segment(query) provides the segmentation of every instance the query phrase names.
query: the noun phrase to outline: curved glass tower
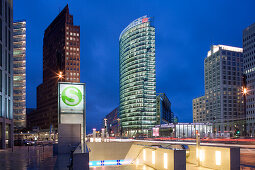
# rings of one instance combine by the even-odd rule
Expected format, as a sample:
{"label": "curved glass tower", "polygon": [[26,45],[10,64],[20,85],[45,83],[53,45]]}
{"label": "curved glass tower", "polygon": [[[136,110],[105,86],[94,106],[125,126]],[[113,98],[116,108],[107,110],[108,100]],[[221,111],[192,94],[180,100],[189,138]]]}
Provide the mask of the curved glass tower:
{"label": "curved glass tower", "polygon": [[156,125],[156,85],[155,62],[155,29],[151,21],[151,17],[143,16],[130,23],[122,32],[119,39],[120,61],[120,114],[122,126],[122,136],[143,136],[148,134],[148,130]]}

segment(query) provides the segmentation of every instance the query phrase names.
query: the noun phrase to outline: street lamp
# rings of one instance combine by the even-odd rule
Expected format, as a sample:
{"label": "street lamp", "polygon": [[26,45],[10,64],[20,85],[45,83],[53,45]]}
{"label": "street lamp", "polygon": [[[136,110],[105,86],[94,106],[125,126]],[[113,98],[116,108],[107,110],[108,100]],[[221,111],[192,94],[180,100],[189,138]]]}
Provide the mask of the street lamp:
{"label": "street lamp", "polygon": [[120,120],[122,119],[118,118],[117,117],[118,125],[118,136],[120,137],[121,136],[120,133]]}
{"label": "street lamp", "polygon": [[246,123],[246,96],[248,93],[248,91],[246,87],[246,84],[244,84],[243,88],[242,86],[242,90],[244,101],[244,118],[243,122],[244,120],[243,126],[244,124],[244,133],[245,137],[247,132],[245,131],[247,131],[246,126],[247,126]]}
{"label": "street lamp", "polygon": [[61,79],[61,81],[64,77],[63,72],[61,71],[58,73],[57,74],[58,79]]}
{"label": "street lamp", "polygon": [[242,87],[243,91],[242,90],[243,95],[246,95],[248,92],[246,87]]}

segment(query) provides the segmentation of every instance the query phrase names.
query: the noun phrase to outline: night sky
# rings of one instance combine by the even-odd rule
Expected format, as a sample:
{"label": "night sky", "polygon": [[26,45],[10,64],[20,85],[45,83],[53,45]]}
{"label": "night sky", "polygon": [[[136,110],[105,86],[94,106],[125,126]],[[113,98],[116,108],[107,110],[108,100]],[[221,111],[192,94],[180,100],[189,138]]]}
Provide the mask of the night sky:
{"label": "night sky", "polygon": [[186,0],[181,1],[165,0],[84,0],[14,0],[14,20],[26,19],[27,23],[27,108],[36,107],[36,88],[42,81],[42,72],[43,40],[44,31],[47,27],[64,7],[68,2],[70,11],[74,18],[74,25],[80,25],[81,47],[80,45],[81,57],[81,82],[85,82],[87,86],[87,127],[89,132],[93,127],[100,128],[103,117],[119,105],[119,48],[118,39],[121,32],[128,24],[137,18],[146,15],[154,18],[154,23],[156,30],[156,70],[157,92],[165,92],[172,104],[172,110],[179,118],[179,122],[192,122],[192,99],[204,94],[203,61],[211,45],[216,45],[221,44],[233,46],[242,47],[242,33],[243,29],[255,22],[255,14],[254,10],[255,4],[255,0],[247,0],[243,1],[235,0],[199,0],[194,1]]}

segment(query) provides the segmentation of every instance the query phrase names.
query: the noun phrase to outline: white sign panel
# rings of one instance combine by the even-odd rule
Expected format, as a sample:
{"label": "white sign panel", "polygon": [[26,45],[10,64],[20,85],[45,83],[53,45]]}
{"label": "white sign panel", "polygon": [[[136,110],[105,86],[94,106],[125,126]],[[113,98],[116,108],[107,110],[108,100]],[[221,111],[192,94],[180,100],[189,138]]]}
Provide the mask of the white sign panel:
{"label": "white sign panel", "polygon": [[60,113],[79,113],[83,114],[84,110],[84,85],[80,84],[63,84],[61,83],[59,88],[59,92],[60,94],[59,99]]}

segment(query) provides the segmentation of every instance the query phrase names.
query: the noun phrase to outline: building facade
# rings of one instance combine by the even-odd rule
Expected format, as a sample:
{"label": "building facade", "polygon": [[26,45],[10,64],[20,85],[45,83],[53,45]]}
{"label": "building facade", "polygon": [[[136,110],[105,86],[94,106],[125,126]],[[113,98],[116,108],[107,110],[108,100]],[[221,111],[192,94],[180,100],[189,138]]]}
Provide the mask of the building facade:
{"label": "building facade", "polygon": [[243,39],[244,67],[244,73],[246,74],[247,80],[246,79],[248,94],[247,92],[246,103],[246,117],[247,131],[247,135],[255,137],[255,103],[254,105],[255,97],[255,23],[244,29],[243,34]]}
{"label": "building facade", "polygon": [[122,126],[123,136],[142,136],[148,134],[148,130],[156,125],[156,84],[155,61],[155,29],[152,23],[152,18],[145,16],[143,16],[130,23],[122,32],[119,39],[120,75],[120,115]]}
{"label": "building facade", "polygon": [[14,129],[16,130],[20,130],[24,128],[26,128],[26,21],[18,21],[13,23],[13,113]]}
{"label": "building facade", "polygon": [[[121,129],[120,124],[119,111],[119,107],[117,107],[108,114],[105,117],[103,123],[104,121],[104,127],[102,128],[106,128],[106,133],[107,131],[110,136],[120,136]],[[105,123],[106,121],[106,125],[105,127]]]}
{"label": "building facade", "polygon": [[45,31],[44,35],[43,44],[43,83],[37,87],[37,107],[36,111],[30,114],[30,128],[37,127],[41,129],[57,129],[58,123],[58,85],[57,87],[59,81],[70,82],[80,82],[80,26],[73,25],[73,16],[69,14],[69,9],[68,4],[59,14],[54,20],[48,27]]}
{"label": "building facade", "polygon": [[233,47],[224,45],[213,45],[207,55],[204,61],[204,72],[205,92],[205,96],[198,98],[193,100],[193,122],[206,122],[213,123],[214,127],[214,133],[228,133],[235,134],[239,131],[243,135],[245,130],[245,126],[244,99],[242,91],[243,79],[243,52],[242,48]]}
{"label": "building facade", "polygon": [[213,131],[213,127],[211,123],[168,123],[170,124],[159,125],[155,126],[152,131],[152,136],[157,137],[166,137],[185,138],[196,138],[196,130],[199,133],[201,138],[207,137],[211,137],[211,135]]}
{"label": "building facade", "polygon": [[193,104],[192,102],[193,108],[193,121],[194,123],[199,122],[206,122],[209,120],[206,120],[206,113],[205,96],[203,96],[193,99]]}
{"label": "building facade", "polygon": [[171,103],[168,98],[165,94],[166,93],[158,93],[156,97],[156,105],[157,121],[157,125],[163,124],[174,123],[174,116],[172,111],[171,110]]}
{"label": "building facade", "polygon": [[1,109],[0,116],[0,149],[2,149],[13,146],[13,61],[13,5],[13,0],[4,0],[0,2],[0,22],[1,20],[0,29],[1,29],[0,34],[0,91],[0,111]]}

